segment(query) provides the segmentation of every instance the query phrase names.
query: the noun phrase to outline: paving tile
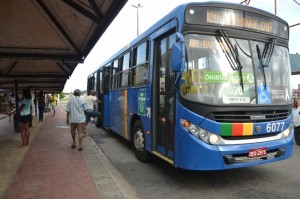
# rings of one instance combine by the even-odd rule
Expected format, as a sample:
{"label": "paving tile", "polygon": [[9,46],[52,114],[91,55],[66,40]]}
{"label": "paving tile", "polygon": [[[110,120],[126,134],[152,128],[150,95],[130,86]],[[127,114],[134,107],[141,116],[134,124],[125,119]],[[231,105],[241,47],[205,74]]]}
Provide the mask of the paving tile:
{"label": "paving tile", "polygon": [[[100,197],[95,184],[87,167],[83,156],[78,150],[74,150],[70,148],[71,138],[68,128],[56,128],[60,122],[65,120],[65,113],[57,107],[57,113],[55,117],[51,117],[48,115],[45,119],[44,124],[38,124],[34,123],[35,129],[40,128],[18,168],[16,173],[9,186],[3,196],[3,199],[24,199],[28,198],[37,199],[55,199],[59,198],[66,199],[99,199]],[[61,125],[66,125],[62,123]]]}

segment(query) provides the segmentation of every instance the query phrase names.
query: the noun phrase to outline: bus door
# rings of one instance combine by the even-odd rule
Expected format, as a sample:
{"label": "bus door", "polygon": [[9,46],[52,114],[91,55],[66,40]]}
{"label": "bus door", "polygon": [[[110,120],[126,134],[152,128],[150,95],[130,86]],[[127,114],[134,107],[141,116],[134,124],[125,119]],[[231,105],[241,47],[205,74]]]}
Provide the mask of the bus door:
{"label": "bus door", "polygon": [[[103,68],[101,68],[101,69],[97,71],[96,85],[94,90],[96,91],[96,96],[99,100],[103,101],[103,86],[102,88],[103,80]],[[95,103],[95,110],[96,110],[101,113],[103,113],[103,103]],[[104,117],[99,117],[97,121],[95,121],[96,123],[95,122],[96,127],[101,127],[103,124],[102,118]]]}
{"label": "bus door", "polygon": [[[108,118],[109,114],[109,87],[110,71],[110,67],[108,66],[106,66],[102,68],[102,79],[100,87],[101,87],[100,91],[100,101],[101,99],[103,101],[102,106],[102,118],[101,123],[102,121],[102,126],[107,128],[109,126],[109,122]],[[103,93],[101,93],[102,92],[103,90]]]}
{"label": "bus door", "polygon": [[174,132],[175,110],[175,91],[174,86],[175,75],[172,70],[171,63],[172,45],[176,40],[175,34],[169,34],[155,42],[155,52],[154,77],[155,81],[153,89],[153,102],[154,110],[153,128],[155,129],[153,138],[154,140],[154,150],[167,157],[173,159],[174,155]]}

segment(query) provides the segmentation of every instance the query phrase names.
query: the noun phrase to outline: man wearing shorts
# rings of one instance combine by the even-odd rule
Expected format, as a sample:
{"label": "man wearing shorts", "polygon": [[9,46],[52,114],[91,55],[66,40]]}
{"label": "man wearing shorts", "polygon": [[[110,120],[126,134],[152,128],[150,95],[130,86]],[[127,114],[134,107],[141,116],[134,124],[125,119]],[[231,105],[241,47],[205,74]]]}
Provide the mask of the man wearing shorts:
{"label": "man wearing shorts", "polygon": [[76,141],[75,137],[76,131],[77,129],[78,137],[79,137],[78,144],[78,150],[82,152],[82,143],[83,139],[86,135],[85,116],[84,112],[85,108],[85,106],[84,101],[80,98],[81,92],[79,89],[75,89],[74,92],[74,96],[70,97],[70,99],[67,105],[66,110],[67,113],[66,118],[66,123],[71,126],[71,134],[73,142],[71,146],[71,148],[75,149],[76,147]]}

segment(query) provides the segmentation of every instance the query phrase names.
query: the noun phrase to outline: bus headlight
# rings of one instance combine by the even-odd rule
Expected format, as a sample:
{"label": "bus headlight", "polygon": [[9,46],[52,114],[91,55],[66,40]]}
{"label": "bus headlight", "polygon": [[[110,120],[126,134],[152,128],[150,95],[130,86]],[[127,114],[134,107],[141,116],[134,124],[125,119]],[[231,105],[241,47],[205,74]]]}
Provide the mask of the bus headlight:
{"label": "bus headlight", "polygon": [[290,134],[292,131],[293,125],[291,124],[288,128],[283,131],[282,132],[282,138],[287,138]]}
{"label": "bus headlight", "polygon": [[198,130],[197,126],[192,124],[189,129],[192,134],[196,135],[197,134],[199,129]]}
{"label": "bus headlight", "polygon": [[185,120],[181,120],[181,123],[184,129],[185,129],[190,133],[199,139],[203,141],[208,144],[215,145],[217,145],[224,144],[221,137],[218,135],[212,133],[203,129],[196,125],[191,123],[190,122]]}
{"label": "bus headlight", "polygon": [[219,136],[215,135],[216,134],[211,134],[210,139],[209,137],[209,142],[212,144],[217,144],[219,140]]}
{"label": "bus headlight", "polygon": [[208,133],[206,131],[202,130],[198,133],[198,137],[203,140],[207,139],[208,135]]}

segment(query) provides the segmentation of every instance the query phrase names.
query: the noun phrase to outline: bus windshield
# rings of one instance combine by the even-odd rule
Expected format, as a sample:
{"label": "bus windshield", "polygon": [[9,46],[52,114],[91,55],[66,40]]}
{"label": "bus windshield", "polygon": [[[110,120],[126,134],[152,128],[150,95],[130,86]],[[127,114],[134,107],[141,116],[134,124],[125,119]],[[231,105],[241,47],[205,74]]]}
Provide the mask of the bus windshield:
{"label": "bus windshield", "polygon": [[[188,100],[201,103],[224,104],[291,104],[290,67],[288,49],[277,45],[270,45],[270,42],[261,42],[250,40],[230,38],[226,41],[220,37],[196,34],[188,34],[185,36],[186,46],[186,62],[181,81],[180,92],[183,97]],[[233,53],[227,53],[233,49]],[[273,46],[270,51],[269,46]]]}

